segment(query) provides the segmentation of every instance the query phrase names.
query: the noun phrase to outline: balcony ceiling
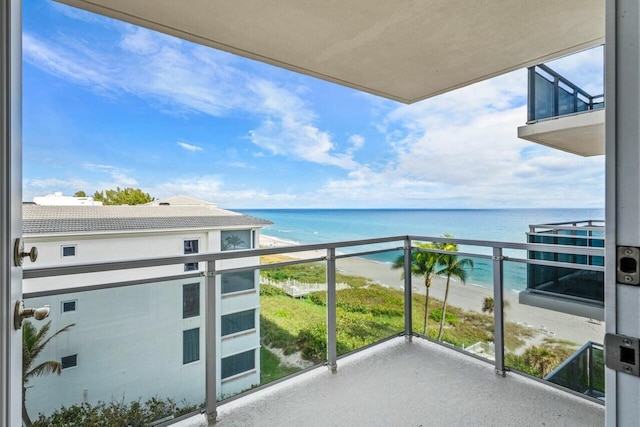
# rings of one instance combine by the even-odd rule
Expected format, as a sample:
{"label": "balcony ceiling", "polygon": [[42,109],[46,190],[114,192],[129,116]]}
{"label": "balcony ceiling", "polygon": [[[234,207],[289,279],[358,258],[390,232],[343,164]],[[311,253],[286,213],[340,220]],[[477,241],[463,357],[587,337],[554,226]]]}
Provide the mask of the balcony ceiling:
{"label": "balcony ceiling", "polygon": [[426,1],[390,0],[283,0],[268,2],[261,0],[226,1],[196,0],[60,0],[68,4],[216,48],[402,102],[411,103],[507,72],[600,44],[604,42],[604,2],[600,0],[508,0],[496,1],[432,0]]}

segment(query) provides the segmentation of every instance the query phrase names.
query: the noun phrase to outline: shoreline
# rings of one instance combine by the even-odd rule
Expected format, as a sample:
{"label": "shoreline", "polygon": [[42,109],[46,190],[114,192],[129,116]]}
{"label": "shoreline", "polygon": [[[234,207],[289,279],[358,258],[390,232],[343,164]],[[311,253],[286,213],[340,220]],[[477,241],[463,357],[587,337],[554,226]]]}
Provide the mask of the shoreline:
{"label": "shoreline", "polygon": [[[518,291],[505,292],[504,299],[508,304],[504,311],[506,320],[535,330],[539,332],[527,345],[537,345],[547,338],[570,341],[580,346],[589,341],[603,343],[605,330],[603,322],[595,322],[590,319],[521,304],[518,299]],[[404,284],[400,270],[394,270],[386,264],[357,257],[337,259],[336,264],[337,270],[343,273],[365,277],[380,285],[403,290]],[[471,311],[480,312],[484,298],[493,296],[493,288],[475,284],[463,284],[457,281],[451,280],[447,304]],[[429,295],[443,301],[447,278],[437,276],[432,278],[432,284]],[[260,235],[260,244],[270,247],[297,246],[296,242],[265,235]],[[318,258],[326,255],[323,250],[283,253],[283,255],[298,259]],[[412,292],[424,295],[426,291],[423,281],[418,277],[412,277]]]}

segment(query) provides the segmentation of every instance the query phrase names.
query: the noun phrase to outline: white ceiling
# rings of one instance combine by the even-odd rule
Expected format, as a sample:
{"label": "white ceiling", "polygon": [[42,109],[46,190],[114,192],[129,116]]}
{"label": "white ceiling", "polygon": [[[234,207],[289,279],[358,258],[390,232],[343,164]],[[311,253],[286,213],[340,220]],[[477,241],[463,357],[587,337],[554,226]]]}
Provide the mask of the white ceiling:
{"label": "white ceiling", "polygon": [[600,44],[604,42],[604,0],[281,0],[60,0],[65,3],[213,47],[406,103],[411,103],[516,69]]}

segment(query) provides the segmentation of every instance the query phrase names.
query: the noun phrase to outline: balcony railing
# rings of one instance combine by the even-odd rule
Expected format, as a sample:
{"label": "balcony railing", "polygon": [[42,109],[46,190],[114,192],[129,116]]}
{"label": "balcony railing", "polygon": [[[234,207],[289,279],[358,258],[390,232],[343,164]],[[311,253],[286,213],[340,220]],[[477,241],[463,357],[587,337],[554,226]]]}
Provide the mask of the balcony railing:
{"label": "balcony railing", "polygon": [[565,387],[583,394],[604,400],[605,396],[604,379],[604,350],[602,345],[597,343],[588,342],[555,369],[550,374],[545,377],[546,380]]}
{"label": "balcony railing", "polygon": [[528,68],[528,118],[527,125],[541,120],[604,108],[604,95],[591,95],[574,84],[544,64],[541,64]]}
{"label": "balcony railing", "polygon": [[[50,358],[59,355],[55,350],[63,347],[70,353],[83,345],[88,354],[74,354],[61,378],[44,378],[27,391],[27,410],[50,414],[68,388],[78,404],[100,401],[141,401],[162,397],[164,390],[172,390],[172,403],[183,402],[180,411],[158,411],[158,425],[168,425],[202,411],[214,420],[218,401],[231,397],[230,383],[252,392],[267,385],[256,386],[255,380],[266,367],[258,356],[260,344],[246,350],[251,334],[258,333],[264,348],[279,347],[285,354],[299,350],[309,363],[324,364],[335,373],[340,357],[391,337],[404,336],[407,341],[415,336],[437,341],[493,365],[496,373],[502,375],[510,369],[531,374],[534,369],[521,354],[523,341],[541,339],[551,346],[560,345],[553,338],[572,339],[555,333],[558,324],[532,324],[530,312],[518,313],[519,318],[511,318],[514,301],[509,294],[525,274],[505,275],[505,268],[525,270],[528,265],[602,272],[604,266],[527,258],[529,252],[568,254],[591,257],[604,257],[603,248],[553,244],[496,242],[424,236],[395,236],[354,241],[188,255],[24,270],[24,278],[31,283],[23,298],[36,305],[46,303],[62,307],[51,331],[76,321],[76,326],[55,338]],[[432,308],[424,309],[424,279],[412,278],[412,256],[417,253],[451,254],[474,260],[476,270],[486,273],[492,282],[470,301],[468,297],[476,287],[461,292],[461,301],[468,301],[466,310],[456,308],[450,299],[448,312]],[[279,299],[253,307],[254,315],[272,313],[254,328],[241,326],[252,316],[244,311],[236,312],[239,299],[258,291],[245,287],[233,288],[233,280],[249,272],[284,271],[302,265],[312,269],[322,268],[327,288],[289,312],[284,303],[289,297],[270,290]],[[381,254],[404,256],[403,268],[393,273],[398,279],[403,271],[402,286],[394,290],[389,278],[372,277],[366,283],[354,284],[352,289],[336,290],[336,283],[344,280],[348,260]],[[455,243],[460,251],[418,247],[413,242]],[[171,274],[170,266],[181,268],[186,263],[199,263],[199,272]],[[297,253],[302,259],[278,258],[260,262],[258,257]],[[195,295],[193,287],[184,287],[200,279],[204,295]],[[65,306],[83,314],[82,324],[65,311]],[[296,325],[304,316],[317,322],[304,326]],[[140,278],[124,279],[124,272],[140,272]],[[475,344],[470,336],[482,336],[487,345]],[[237,313],[239,317],[222,326],[225,316]],[[103,388],[103,395],[94,396],[94,384]],[[442,292],[431,289],[431,298],[442,298]],[[53,381],[71,382],[74,387],[61,387]],[[50,408],[30,407],[48,400]],[[91,295],[86,306],[79,300],[81,295]],[[492,352],[464,351],[486,347]],[[432,328],[422,328],[430,319]],[[356,314],[347,319],[346,312]],[[75,402],[63,401],[67,407]]]}
{"label": "balcony railing", "polygon": [[[604,308],[604,273],[600,271],[586,271],[573,268],[549,268],[532,264],[528,266],[527,290],[541,295],[550,294],[598,305]],[[530,225],[530,230],[527,234],[529,243],[539,243],[559,245],[604,248],[604,221],[598,220],[586,220],[560,223]],[[575,254],[552,253],[536,251],[529,251],[529,258],[589,265],[604,266],[604,257]]]}

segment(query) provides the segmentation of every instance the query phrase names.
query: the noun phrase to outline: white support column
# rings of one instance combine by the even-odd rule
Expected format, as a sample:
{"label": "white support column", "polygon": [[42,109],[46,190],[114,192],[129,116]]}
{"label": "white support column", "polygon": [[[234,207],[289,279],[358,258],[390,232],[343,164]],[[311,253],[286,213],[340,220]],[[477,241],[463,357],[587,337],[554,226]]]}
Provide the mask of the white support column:
{"label": "white support column", "polygon": [[21,0],[3,0],[0,5],[0,195],[0,427],[21,426],[22,367],[21,369],[22,339],[21,331],[15,331],[13,327],[13,309],[15,302],[22,297],[22,275],[21,268],[12,266],[13,241],[22,235],[21,201],[22,203],[21,147],[22,140],[21,131]]}
{"label": "white support column", "polygon": [[[640,337],[640,287],[618,284],[616,278],[616,246],[640,247],[640,50],[640,8],[637,0],[606,0],[605,88],[606,118],[606,258],[605,285],[605,317],[607,333]],[[606,387],[606,426],[640,426],[640,378],[624,373],[607,369],[605,375]]]}

